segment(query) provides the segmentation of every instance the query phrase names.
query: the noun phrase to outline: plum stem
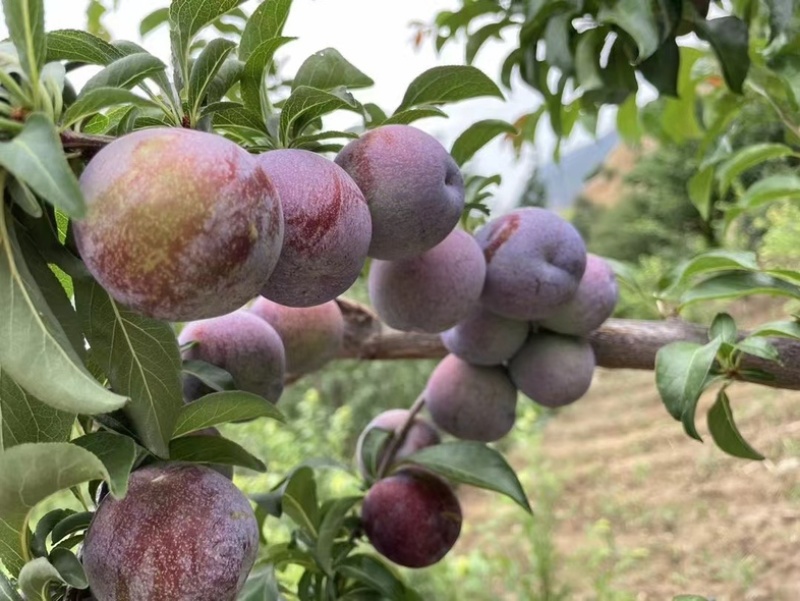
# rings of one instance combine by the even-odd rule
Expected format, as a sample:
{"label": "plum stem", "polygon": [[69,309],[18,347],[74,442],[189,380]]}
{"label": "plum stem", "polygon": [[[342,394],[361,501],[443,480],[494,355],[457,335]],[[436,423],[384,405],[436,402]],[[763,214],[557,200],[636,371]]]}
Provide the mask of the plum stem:
{"label": "plum stem", "polygon": [[386,451],[382,458],[376,474],[376,480],[379,480],[386,476],[389,469],[394,461],[396,455],[413,425],[415,417],[423,408],[425,404],[424,392],[418,396],[410,408],[406,419],[399,430],[390,437]]}

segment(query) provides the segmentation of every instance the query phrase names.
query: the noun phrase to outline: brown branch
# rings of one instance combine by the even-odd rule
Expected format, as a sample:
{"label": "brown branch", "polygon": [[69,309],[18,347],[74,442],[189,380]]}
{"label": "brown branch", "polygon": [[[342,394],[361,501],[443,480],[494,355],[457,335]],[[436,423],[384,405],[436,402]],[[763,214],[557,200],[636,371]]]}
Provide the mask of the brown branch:
{"label": "brown branch", "polygon": [[105,146],[112,142],[115,138],[111,136],[101,135],[94,135],[77,132],[70,130],[64,130],[60,135],[62,145],[65,151],[69,152],[72,151],[80,152],[86,158],[90,158]]}
{"label": "brown branch", "polygon": [[[604,368],[654,370],[656,352],[668,343],[679,341],[706,342],[708,338],[706,327],[676,319],[661,321],[645,321],[621,319],[611,319],[589,337],[594,349],[598,365]],[[345,339],[340,358],[375,360],[436,359],[445,356],[447,352],[438,335],[432,334],[401,332],[386,327],[369,308],[346,299],[338,299],[346,322]],[[744,356],[736,379],[754,382],[778,388],[800,390],[800,341],[771,337],[770,342],[778,349],[781,363],[771,362],[748,355]],[[745,371],[754,369],[762,370],[772,375],[774,379],[765,381]]]}

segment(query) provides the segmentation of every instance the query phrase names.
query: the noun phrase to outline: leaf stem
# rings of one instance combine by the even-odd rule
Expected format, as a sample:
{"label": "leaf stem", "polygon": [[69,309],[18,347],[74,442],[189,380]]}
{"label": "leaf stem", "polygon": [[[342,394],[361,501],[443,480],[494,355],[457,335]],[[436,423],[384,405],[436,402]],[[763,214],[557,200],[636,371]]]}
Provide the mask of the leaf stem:
{"label": "leaf stem", "polygon": [[416,416],[423,408],[425,403],[424,392],[417,397],[409,410],[409,414],[399,431],[398,431],[391,437],[385,453],[382,458],[376,474],[376,479],[380,480],[386,475],[394,460],[397,453],[404,441],[414,422]]}

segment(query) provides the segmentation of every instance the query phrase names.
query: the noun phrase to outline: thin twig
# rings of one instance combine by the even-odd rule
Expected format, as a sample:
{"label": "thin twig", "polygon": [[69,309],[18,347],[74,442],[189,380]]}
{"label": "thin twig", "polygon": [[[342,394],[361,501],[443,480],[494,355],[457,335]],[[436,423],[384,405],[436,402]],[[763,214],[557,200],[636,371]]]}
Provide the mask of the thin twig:
{"label": "thin twig", "polygon": [[397,453],[413,425],[415,418],[424,406],[425,402],[424,394],[420,394],[409,409],[409,414],[399,431],[393,434],[390,439],[386,451],[382,457],[379,467],[376,474],[376,479],[382,479],[386,475],[394,460]]}

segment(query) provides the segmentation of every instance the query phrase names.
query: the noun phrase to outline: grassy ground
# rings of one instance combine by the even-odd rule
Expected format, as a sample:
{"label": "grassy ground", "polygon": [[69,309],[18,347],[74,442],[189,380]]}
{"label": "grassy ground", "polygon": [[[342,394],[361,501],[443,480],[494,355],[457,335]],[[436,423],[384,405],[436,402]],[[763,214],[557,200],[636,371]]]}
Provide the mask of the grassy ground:
{"label": "grassy ground", "polygon": [[[466,528],[452,558],[423,575],[412,576],[428,591],[442,599],[497,599],[543,601],[577,600],[630,601],[668,600],[681,593],[692,593],[723,601],[793,601],[800,598],[800,393],[747,385],[736,386],[730,391],[738,423],[745,437],[769,458],[762,463],[732,459],[715,448],[708,435],[706,445],[690,440],[664,410],[655,391],[652,372],[600,371],[588,396],[552,417],[540,432],[534,428],[516,436],[509,458],[518,470],[535,507],[536,517],[528,520],[518,508],[491,495],[469,489],[462,490]],[[704,398],[697,418],[701,427],[712,397]]]}

